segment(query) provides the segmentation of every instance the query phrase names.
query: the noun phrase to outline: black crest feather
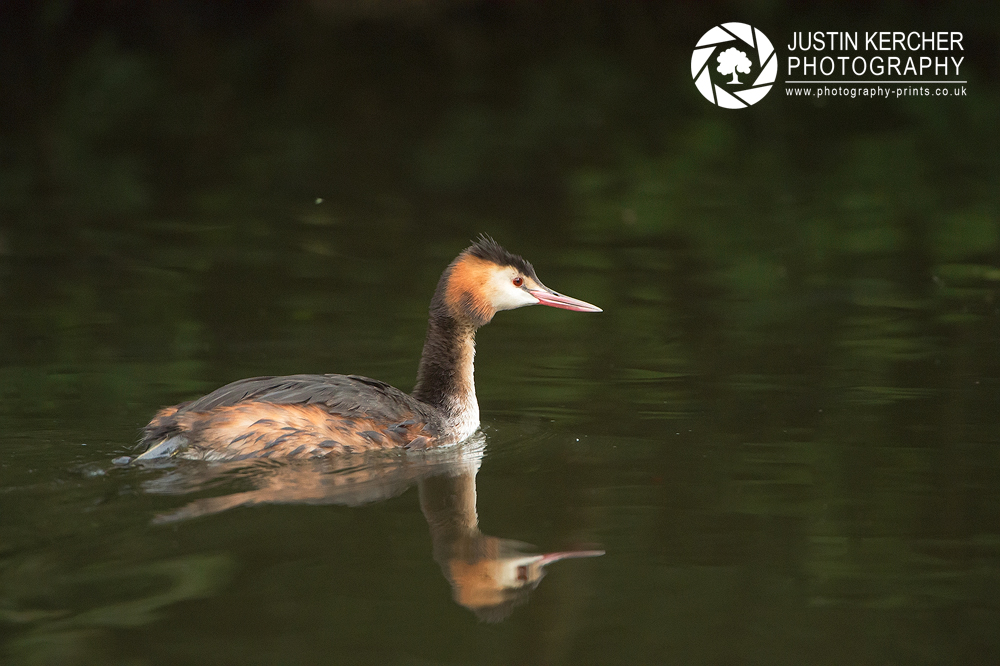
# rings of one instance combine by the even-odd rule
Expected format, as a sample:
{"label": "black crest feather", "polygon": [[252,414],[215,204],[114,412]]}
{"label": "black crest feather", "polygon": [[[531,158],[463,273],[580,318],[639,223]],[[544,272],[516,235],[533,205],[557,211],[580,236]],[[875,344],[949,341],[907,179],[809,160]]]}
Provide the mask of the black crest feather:
{"label": "black crest feather", "polygon": [[534,270],[531,264],[520,256],[507,251],[492,238],[486,234],[482,234],[465,252],[470,255],[503,266],[509,266],[513,267],[525,275],[537,280]]}

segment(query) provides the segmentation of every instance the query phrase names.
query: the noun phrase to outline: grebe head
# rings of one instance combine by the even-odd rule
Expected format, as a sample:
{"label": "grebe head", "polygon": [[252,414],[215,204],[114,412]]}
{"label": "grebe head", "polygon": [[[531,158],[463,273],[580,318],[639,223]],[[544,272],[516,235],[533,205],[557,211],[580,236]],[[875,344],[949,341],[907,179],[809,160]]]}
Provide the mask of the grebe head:
{"label": "grebe head", "polygon": [[537,304],[581,312],[602,312],[597,306],[557,293],[541,283],[530,263],[504,249],[490,237],[482,236],[478,241],[461,253],[445,272],[439,287],[443,307],[455,318],[480,326],[488,323],[497,312]]}

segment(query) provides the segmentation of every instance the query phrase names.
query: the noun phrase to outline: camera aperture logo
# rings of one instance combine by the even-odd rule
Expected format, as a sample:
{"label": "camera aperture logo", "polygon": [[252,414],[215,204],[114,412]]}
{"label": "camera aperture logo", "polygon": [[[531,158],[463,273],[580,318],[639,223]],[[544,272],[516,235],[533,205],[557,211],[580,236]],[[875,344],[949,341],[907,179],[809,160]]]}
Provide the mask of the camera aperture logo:
{"label": "camera aperture logo", "polygon": [[700,38],[692,55],[692,76],[698,89],[707,100],[721,107],[734,109],[745,108],[761,100],[771,89],[776,77],[778,66],[776,53],[769,39],[758,29],[744,23],[730,22],[713,27]]}

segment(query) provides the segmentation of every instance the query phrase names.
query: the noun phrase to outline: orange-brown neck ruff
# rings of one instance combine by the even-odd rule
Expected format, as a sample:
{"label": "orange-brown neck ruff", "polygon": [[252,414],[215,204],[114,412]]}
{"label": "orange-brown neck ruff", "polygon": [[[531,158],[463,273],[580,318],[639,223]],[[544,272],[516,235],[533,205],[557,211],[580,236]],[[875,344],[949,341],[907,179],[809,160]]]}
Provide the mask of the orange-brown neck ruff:
{"label": "orange-brown neck ruff", "polygon": [[412,396],[442,411],[445,418],[447,431],[456,442],[473,435],[479,424],[479,412],[474,380],[475,330],[489,321],[495,313],[482,293],[482,285],[487,282],[491,263],[464,251],[443,273],[431,302],[427,335]]}
{"label": "orange-brown neck ruff", "polygon": [[453,264],[447,274],[444,301],[453,317],[460,320],[467,320],[477,328],[489,322],[496,313],[490,302],[485,290],[490,281],[491,274],[495,267],[492,263],[464,252]]}

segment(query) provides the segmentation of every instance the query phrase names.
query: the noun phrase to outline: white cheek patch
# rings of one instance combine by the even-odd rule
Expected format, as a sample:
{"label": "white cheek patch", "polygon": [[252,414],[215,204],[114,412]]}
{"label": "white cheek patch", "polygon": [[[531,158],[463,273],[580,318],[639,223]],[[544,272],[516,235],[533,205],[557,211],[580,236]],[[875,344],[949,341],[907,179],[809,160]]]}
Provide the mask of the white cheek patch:
{"label": "white cheek patch", "polygon": [[512,282],[514,275],[496,274],[490,280],[489,300],[494,309],[498,311],[514,309],[539,303],[535,297],[523,289],[514,286]]}

